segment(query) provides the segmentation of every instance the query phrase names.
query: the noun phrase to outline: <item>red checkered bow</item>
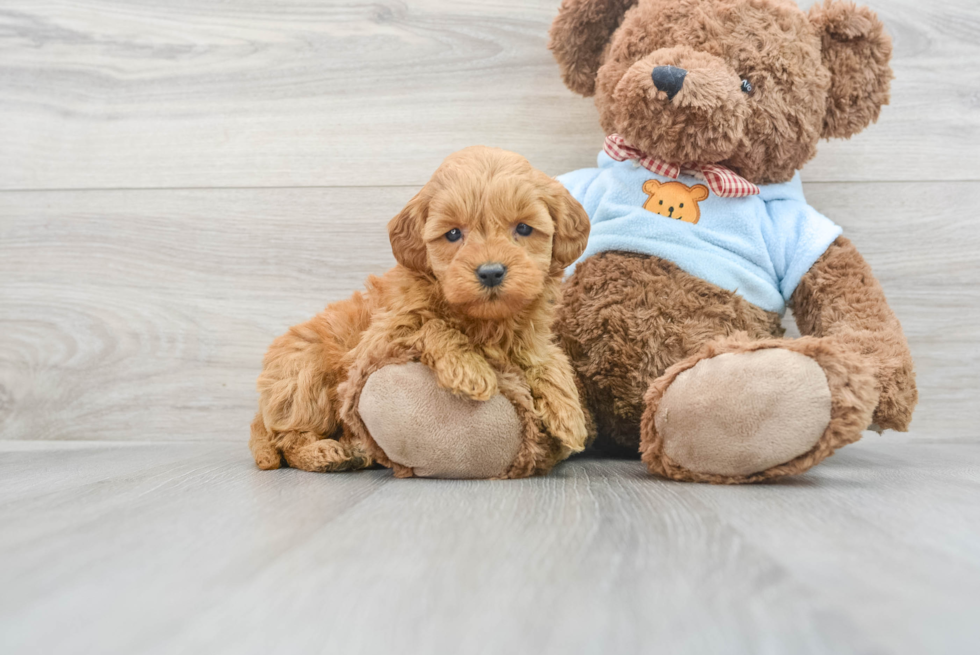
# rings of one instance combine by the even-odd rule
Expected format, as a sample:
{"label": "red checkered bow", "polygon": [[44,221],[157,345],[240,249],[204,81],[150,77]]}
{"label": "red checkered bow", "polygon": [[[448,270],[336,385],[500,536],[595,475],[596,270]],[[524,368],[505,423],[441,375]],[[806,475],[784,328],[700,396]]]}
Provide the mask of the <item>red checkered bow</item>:
{"label": "red checkered bow", "polygon": [[647,170],[675,180],[682,172],[703,179],[717,196],[729,198],[739,198],[760,194],[760,188],[727,168],[716,164],[692,164],[676,165],[648,155],[630,145],[619,134],[611,134],[605,138],[604,150],[611,158],[617,161],[635,160]]}

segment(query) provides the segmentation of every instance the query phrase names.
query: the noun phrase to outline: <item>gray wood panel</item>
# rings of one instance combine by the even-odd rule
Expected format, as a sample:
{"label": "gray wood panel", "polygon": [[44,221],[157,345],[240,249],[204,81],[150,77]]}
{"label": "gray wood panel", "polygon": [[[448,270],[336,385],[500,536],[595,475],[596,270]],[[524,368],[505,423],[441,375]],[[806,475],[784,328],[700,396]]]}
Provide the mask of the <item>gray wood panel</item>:
{"label": "gray wood panel", "polygon": [[289,191],[99,192],[0,194],[0,389],[0,430],[5,438],[48,439],[242,439],[254,406],[254,384],[263,354],[272,337],[360,287],[368,273],[381,273],[394,264],[384,224],[414,193],[410,188]]}
{"label": "gray wood panel", "polygon": [[980,443],[934,444],[879,438],[852,445],[801,478],[774,484],[731,488],[665,482],[647,475],[639,462],[579,459],[564,464],[547,478],[506,482],[394,480],[387,471],[326,475],[256,471],[243,444],[119,444],[0,443],[0,639],[4,653],[443,653],[968,653],[980,642],[975,600],[980,592]]}
{"label": "gray wood panel", "polygon": [[384,226],[450,151],[479,142],[517,150],[552,175],[593,164],[601,139],[592,102],[566,91],[544,42],[560,0],[328,0],[3,0],[0,17],[0,652],[7,653],[616,653],[963,653],[980,651],[980,404],[980,111],[980,3],[869,0],[896,39],[894,98],[877,126],[849,141],[826,143],[804,173],[811,204],[839,222],[871,262],[910,338],[923,395],[910,435],[868,435],[800,478],[751,487],[723,488],[658,481],[637,462],[578,458],[541,479],[505,482],[394,480],[386,470],[336,475],[256,471],[245,445],[262,353],[274,336],[393,265]]}
{"label": "gray wood panel", "polygon": [[[164,3],[148,0],[5,0],[0,15],[0,189],[421,185],[444,155],[471,144],[496,145],[521,152],[552,175],[591,164],[602,141],[591,100],[576,98],[561,85],[556,65],[544,44],[559,0],[502,0],[490,3],[467,0],[312,2],[301,0],[178,0]],[[896,44],[894,99],[877,126],[850,141],[827,143],[806,171],[808,181],[980,179],[980,115],[976,105],[980,82],[980,6],[973,0],[926,3],[913,0],[878,0],[871,3],[886,22]]]}
{"label": "gray wood panel", "polygon": [[[254,384],[264,350],[274,336],[362,286],[366,275],[384,272],[393,262],[384,225],[414,193],[414,188],[268,190],[24,192],[0,195],[0,439],[186,440],[244,440],[255,401]],[[915,435],[940,439],[973,437],[980,417],[974,400],[980,381],[980,231],[975,207],[980,206],[980,183],[808,184],[810,202],[842,224],[873,265],[909,337],[917,361],[922,400],[914,425]]]}

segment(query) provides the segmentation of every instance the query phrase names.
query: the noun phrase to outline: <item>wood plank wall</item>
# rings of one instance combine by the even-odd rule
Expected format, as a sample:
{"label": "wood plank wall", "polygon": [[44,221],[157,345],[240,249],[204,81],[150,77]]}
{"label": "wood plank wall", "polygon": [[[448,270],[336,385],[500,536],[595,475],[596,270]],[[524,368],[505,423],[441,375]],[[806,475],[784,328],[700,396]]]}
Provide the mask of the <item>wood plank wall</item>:
{"label": "wood plank wall", "polygon": [[[383,226],[452,150],[479,143],[517,150],[551,175],[593,164],[602,139],[593,104],[564,89],[545,40],[559,0],[304,1],[134,0],[6,0],[0,7],[0,439],[244,440],[255,400],[254,383],[264,349],[277,333],[359,287],[364,277],[393,264]],[[908,0],[872,1],[896,40],[894,98],[878,125],[849,141],[827,142],[803,174],[810,203],[839,222],[873,265],[910,338],[917,361],[922,398],[912,435],[935,440],[975,438],[980,379],[980,6],[973,0],[927,3]]]}

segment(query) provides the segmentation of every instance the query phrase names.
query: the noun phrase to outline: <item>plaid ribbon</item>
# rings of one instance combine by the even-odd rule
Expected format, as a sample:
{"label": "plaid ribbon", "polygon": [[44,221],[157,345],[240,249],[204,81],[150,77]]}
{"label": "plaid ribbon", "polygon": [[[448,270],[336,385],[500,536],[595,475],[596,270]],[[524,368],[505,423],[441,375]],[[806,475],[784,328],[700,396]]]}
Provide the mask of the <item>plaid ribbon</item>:
{"label": "plaid ribbon", "polygon": [[604,150],[611,158],[617,161],[635,160],[642,166],[652,172],[675,180],[682,173],[694,176],[705,181],[713,193],[720,197],[731,198],[740,198],[760,194],[760,188],[723,166],[716,164],[692,164],[676,165],[648,155],[630,145],[619,134],[611,134],[605,138]]}

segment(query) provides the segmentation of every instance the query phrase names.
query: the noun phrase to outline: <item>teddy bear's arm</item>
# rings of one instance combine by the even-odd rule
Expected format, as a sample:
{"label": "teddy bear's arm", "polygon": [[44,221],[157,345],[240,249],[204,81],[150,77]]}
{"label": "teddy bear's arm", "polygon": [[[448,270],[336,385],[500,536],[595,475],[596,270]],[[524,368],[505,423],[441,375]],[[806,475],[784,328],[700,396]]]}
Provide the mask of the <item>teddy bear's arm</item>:
{"label": "teddy bear's arm", "polygon": [[881,286],[873,275],[870,267],[851,242],[840,236],[804,276],[791,297],[790,304],[802,335],[832,338],[853,350],[854,354],[872,359],[880,387],[880,396],[874,419],[879,428],[906,431],[918,398],[911,354],[899,321],[888,304]]}

